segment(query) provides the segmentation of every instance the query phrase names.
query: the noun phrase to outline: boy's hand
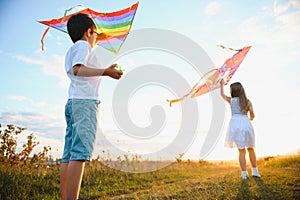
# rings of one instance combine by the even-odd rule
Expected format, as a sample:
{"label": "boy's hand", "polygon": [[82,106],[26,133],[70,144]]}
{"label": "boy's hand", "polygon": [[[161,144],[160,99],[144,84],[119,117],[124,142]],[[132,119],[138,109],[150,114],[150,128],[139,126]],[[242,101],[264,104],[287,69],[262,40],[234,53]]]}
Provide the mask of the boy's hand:
{"label": "boy's hand", "polygon": [[110,76],[112,78],[116,79],[120,79],[123,74],[124,73],[116,69],[115,68],[117,64],[114,64],[112,65],[105,70],[104,75]]}

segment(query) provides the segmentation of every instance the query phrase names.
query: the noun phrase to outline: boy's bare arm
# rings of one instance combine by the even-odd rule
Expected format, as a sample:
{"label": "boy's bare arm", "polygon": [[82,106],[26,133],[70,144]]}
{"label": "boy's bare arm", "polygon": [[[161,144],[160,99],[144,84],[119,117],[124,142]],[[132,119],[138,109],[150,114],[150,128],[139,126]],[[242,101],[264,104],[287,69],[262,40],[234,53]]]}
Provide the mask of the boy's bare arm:
{"label": "boy's bare arm", "polygon": [[73,72],[75,76],[82,76],[86,77],[97,76],[109,76],[115,79],[120,79],[123,73],[118,70],[115,69],[116,64],[114,64],[109,67],[105,69],[96,69],[87,67],[83,65],[79,64],[80,65],[75,65],[73,68]]}

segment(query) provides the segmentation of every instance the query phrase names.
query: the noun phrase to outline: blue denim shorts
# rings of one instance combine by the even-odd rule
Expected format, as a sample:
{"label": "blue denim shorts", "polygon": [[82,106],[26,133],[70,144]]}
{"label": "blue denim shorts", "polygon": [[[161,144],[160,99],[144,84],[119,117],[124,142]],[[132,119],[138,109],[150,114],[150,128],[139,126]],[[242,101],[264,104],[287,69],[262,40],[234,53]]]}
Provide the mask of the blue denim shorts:
{"label": "blue denim shorts", "polygon": [[62,158],[62,162],[68,162],[72,160],[80,160],[84,161],[86,160],[90,160],[93,152],[96,135],[98,123],[98,115],[100,107],[100,100],[82,99],[69,99],[65,107],[65,115],[67,126],[66,130],[64,150]]}

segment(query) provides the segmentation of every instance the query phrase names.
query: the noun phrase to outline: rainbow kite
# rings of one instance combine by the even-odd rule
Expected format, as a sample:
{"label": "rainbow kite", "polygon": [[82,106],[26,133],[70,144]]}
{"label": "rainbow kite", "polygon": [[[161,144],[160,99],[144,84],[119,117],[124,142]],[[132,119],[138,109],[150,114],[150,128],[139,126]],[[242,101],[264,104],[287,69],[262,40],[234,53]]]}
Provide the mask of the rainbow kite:
{"label": "rainbow kite", "polygon": [[[221,45],[218,45],[222,48],[225,48],[230,50],[237,51],[237,53],[235,54],[230,58],[226,60],[222,67],[215,69],[213,69],[209,71],[201,77],[201,78],[193,87],[189,92],[180,98],[175,99],[171,100],[167,100],[167,103],[168,101],[171,107],[173,102],[174,103],[179,102],[188,97],[189,97],[193,98],[207,93],[216,89],[220,87],[220,82],[223,78],[226,85],[227,84],[237,70],[240,65],[247,54],[251,47],[252,46],[245,47],[242,49],[236,50],[231,48],[227,48]],[[209,74],[211,74],[206,80],[204,84],[200,85],[199,86],[200,82]]]}
{"label": "rainbow kite", "polygon": [[66,15],[67,12],[75,7],[66,10],[64,16],[58,19],[53,19],[49,21],[40,21],[38,22],[48,26],[43,35],[41,40],[42,46],[42,50],[44,50],[44,44],[43,40],[50,27],[54,28],[67,33],[67,22],[72,15],[80,13],[85,14],[92,18],[96,26],[98,33],[106,33],[106,39],[98,43],[102,47],[116,54],[118,53],[128,34],[131,28],[133,21],[139,2],[138,2],[125,9],[118,11],[109,13],[105,13],[97,12],[93,10],[88,8],[69,15]]}

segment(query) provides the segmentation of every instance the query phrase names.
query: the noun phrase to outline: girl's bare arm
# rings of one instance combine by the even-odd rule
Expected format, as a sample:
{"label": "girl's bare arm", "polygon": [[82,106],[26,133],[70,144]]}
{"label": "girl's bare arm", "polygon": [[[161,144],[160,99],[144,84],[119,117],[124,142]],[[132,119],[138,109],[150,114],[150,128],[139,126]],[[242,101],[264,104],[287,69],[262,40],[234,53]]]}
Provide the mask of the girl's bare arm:
{"label": "girl's bare arm", "polygon": [[250,99],[248,102],[249,106],[250,118],[251,122],[253,120],[255,116],[252,104],[250,101]]}
{"label": "girl's bare arm", "polygon": [[231,99],[230,97],[224,94],[224,80],[222,79],[220,83],[220,93],[221,95],[224,99],[226,101],[229,103],[230,103]]}

